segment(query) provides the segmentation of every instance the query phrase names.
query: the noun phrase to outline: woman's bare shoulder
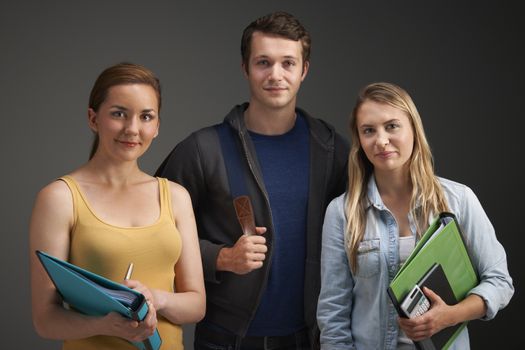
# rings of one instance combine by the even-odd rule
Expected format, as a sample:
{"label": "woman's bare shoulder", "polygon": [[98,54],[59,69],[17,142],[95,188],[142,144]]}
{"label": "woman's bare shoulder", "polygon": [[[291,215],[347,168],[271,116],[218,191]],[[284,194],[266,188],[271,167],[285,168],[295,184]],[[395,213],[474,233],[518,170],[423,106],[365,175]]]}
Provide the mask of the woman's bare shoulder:
{"label": "woman's bare shoulder", "polygon": [[70,204],[72,199],[71,192],[68,186],[65,181],[58,179],[55,180],[45,186],[38,192],[36,200],[38,202],[44,202],[44,203],[56,206],[57,205],[66,205]]}
{"label": "woman's bare shoulder", "polygon": [[169,185],[170,193],[171,193],[172,199],[179,201],[191,201],[189,193],[186,189],[186,188],[181,185],[177,183],[172,181],[168,181]]}

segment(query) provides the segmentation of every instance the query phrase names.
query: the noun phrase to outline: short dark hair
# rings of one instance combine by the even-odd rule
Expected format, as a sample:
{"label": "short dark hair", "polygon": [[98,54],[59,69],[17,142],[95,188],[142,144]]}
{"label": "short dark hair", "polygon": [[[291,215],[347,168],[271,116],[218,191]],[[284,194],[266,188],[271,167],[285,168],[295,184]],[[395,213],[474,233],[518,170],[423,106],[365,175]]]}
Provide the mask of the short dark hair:
{"label": "short dark hair", "polygon": [[247,70],[249,58],[251,53],[251,41],[254,32],[260,32],[284,37],[296,41],[300,41],[302,46],[302,52],[303,64],[309,61],[310,57],[311,39],[310,35],[297,18],[286,12],[278,11],[279,12],[274,12],[257,19],[251,23],[244,29],[241,41],[241,51],[242,61]]}

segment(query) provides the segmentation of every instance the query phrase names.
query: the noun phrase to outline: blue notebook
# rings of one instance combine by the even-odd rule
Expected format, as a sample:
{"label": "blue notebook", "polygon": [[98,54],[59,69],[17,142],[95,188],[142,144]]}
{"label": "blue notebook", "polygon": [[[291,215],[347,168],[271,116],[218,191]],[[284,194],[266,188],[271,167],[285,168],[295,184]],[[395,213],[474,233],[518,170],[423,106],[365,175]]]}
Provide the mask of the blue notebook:
{"label": "blue notebook", "polygon": [[[132,289],[72,264],[38,250],[36,254],[53,282],[58,292],[66,303],[76,310],[87,315],[98,316],[103,316],[113,311],[134,320],[143,320],[149,311],[144,295]],[[142,342],[132,342],[139,350],[158,350],[162,342],[157,328],[154,334]]]}

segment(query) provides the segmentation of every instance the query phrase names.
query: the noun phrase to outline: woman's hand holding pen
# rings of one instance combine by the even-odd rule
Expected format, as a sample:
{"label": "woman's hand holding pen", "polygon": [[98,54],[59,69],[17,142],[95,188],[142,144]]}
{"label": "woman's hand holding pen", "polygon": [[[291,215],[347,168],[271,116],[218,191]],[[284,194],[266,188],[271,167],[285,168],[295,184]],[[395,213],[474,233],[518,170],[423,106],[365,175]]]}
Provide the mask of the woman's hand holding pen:
{"label": "woman's hand holding pen", "polygon": [[141,338],[137,340],[142,340],[152,335],[157,326],[157,321],[155,304],[155,300],[152,293],[149,288],[137,280],[128,279],[123,282],[123,284],[130,288],[135,290],[140,293],[144,295],[145,298],[148,305],[148,313],[143,321],[139,322],[135,321],[134,327],[135,331],[134,335],[136,339],[131,341],[137,341],[136,338]]}
{"label": "woman's hand holding pen", "polygon": [[[157,326],[156,309],[154,305],[154,299],[153,295],[149,289],[139,281],[130,279],[133,271],[133,263],[130,263],[125,276],[123,284],[132,289],[144,295],[145,298],[148,305],[148,313],[143,321],[129,320],[125,320],[127,321],[125,326],[121,328],[121,323],[116,320],[113,325],[120,329],[123,333],[121,337],[131,341],[141,341],[152,335]],[[121,315],[115,315],[119,317]]]}

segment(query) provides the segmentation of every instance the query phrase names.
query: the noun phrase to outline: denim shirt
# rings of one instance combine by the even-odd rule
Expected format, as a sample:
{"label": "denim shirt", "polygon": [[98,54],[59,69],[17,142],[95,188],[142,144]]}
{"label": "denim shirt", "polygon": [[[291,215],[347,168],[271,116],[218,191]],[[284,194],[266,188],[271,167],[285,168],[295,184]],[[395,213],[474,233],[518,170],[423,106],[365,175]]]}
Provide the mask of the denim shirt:
{"label": "denim shirt", "polygon": [[[358,271],[356,275],[351,273],[344,234],[346,228],[345,207],[345,195],[334,198],[327,209],[323,227],[321,265],[321,289],[317,312],[318,323],[321,331],[321,349],[356,349],[361,350],[384,349],[395,350],[397,346],[398,330],[397,313],[387,295],[387,287],[399,268],[398,228],[395,218],[382,202],[373,175],[368,184],[368,205],[366,211],[367,223],[364,238],[358,248]],[[468,294],[478,294],[484,301],[487,308],[486,314],[482,319],[487,320],[492,319],[498,311],[507,305],[515,291],[508,272],[505,250],[496,238],[494,229],[475,194],[467,186],[439,177],[451,212],[455,214],[464,236],[469,254],[480,279],[479,285],[472,289]],[[465,328],[449,349],[466,350],[470,349],[467,327]],[[413,218],[409,216],[411,230],[414,235],[416,230]]]}

